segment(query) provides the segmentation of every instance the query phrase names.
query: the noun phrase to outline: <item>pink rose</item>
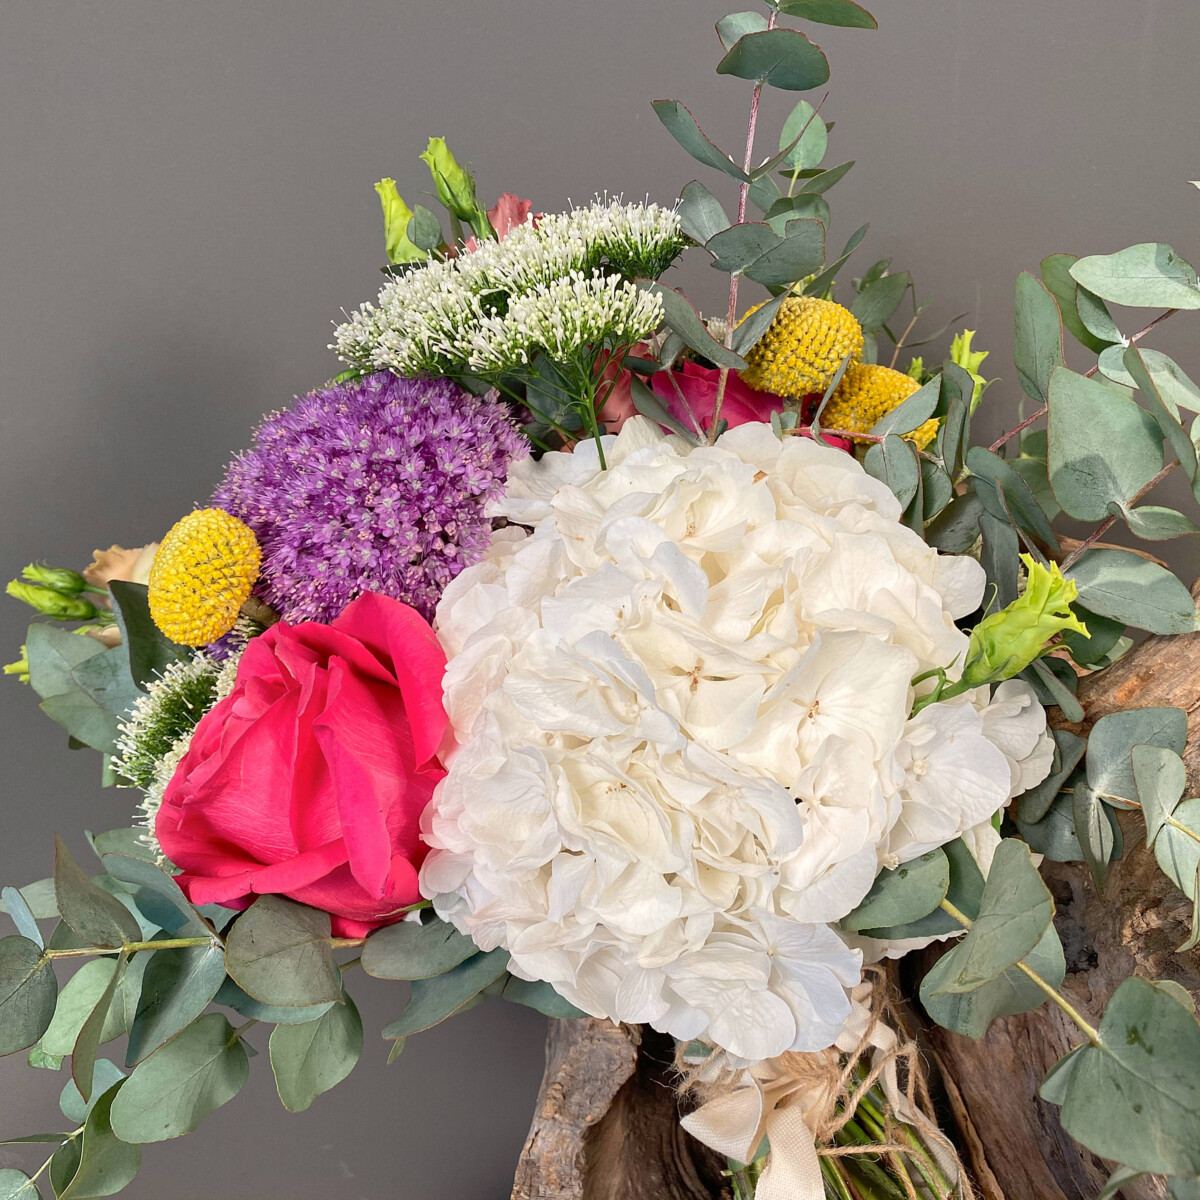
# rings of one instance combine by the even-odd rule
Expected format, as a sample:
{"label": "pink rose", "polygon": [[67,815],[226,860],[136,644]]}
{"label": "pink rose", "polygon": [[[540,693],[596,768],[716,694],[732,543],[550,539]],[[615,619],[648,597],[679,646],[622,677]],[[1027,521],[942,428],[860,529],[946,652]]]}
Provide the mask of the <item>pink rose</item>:
{"label": "pink rose", "polygon": [[[714,406],[719,383],[720,369],[702,366],[690,360],[684,360],[681,370],[656,372],[651,378],[651,386],[673,416],[691,431],[695,426],[687,411],[689,407],[706,432],[711,427]],[[730,428],[749,422],[769,422],[772,412],[783,412],[784,399],[773,394],[752,389],[742,381],[737,372],[730,370],[728,375],[720,413]]]}
{"label": "pink rose", "polygon": [[164,853],[183,873],[176,878],[192,902],[244,907],[255,894],[278,893],[331,914],[338,936],[357,936],[399,917],[399,910],[420,899],[417,871],[426,852],[419,836],[419,818],[444,772],[436,755],[447,724],[440,692],[446,659],[429,624],[409,606],[381,595],[366,594],[353,601],[332,623],[277,624],[250,642],[238,667],[234,690],[200,721],[187,752],[166,789],[154,828]]}

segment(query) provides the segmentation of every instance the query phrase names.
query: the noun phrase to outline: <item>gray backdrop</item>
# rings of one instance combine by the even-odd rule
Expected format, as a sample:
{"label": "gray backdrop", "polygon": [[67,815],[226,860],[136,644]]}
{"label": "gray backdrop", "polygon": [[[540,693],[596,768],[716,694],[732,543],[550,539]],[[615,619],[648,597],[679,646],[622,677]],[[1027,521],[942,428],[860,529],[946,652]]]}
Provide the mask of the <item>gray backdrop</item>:
{"label": "gray backdrop", "polygon": [[[416,154],[438,133],[476,167],[483,197],[514,189],[549,210],[604,190],[669,202],[700,172],[659,127],[648,102],[662,96],[683,98],[718,142],[742,144],[748,85],[714,76],[722,1],[465,0],[454,6],[409,0],[105,0],[5,0],[0,5],[0,476],[4,579],[32,559],[83,566],[95,545],[151,541],[208,492],[258,416],[331,375],[330,320],[377,291],[383,239],[373,181],[390,173],[412,203],[428,183]],[[873,224],[858,269],[886,254],[914,272],[922,295],[934,296],[931,326],[964,311],[1001,382],[988,398],[993,409],[1014,411],[1010,302],[1015,274],[1053,251],[1106,252],[1140,240],[1167,240],[1196,261],[1198,134],[1200,7],[1192,0],[875,0],[880,32],[820,30],[834,73],[825,117],[836,121],[828,162],[859,162],[832,195],[836,244],[866,219]],[[264,1053],[243,1095],[180,1143],[150,1147],[130,1197],[498,1199],[506,1195],[541,1073],[542,1018],[495,1002],[416,1039],[390,1069],[376,1031],[400,1009],[402,990],[359,978],[355,984],[369,1032],[364,1061],[348,1082],[296,1118],[278,1106]],[[21,884],[49,872],[53,830],[84,854],[83,832],[127,823],[130,794],[99,790],[94,755],[65,752],[64,737],[15,681],[0,680],[4,821],[0,838],[0,881]],[[27,1070],[20,1055],[0,1065],[0,1137],[61,1126],[54,1101],[63,1077]],[[697,263],[680,277],[711,310],[724,311],[716,275]],[[26,613],[0,602],[0,660],[15,658]],[[791,102],[769,93],[764,136],[771,141]],[[1171,328],[1159,345],[1188,359],[1186,327]],[[34,1159],[3,1149],[0,1164]]]}

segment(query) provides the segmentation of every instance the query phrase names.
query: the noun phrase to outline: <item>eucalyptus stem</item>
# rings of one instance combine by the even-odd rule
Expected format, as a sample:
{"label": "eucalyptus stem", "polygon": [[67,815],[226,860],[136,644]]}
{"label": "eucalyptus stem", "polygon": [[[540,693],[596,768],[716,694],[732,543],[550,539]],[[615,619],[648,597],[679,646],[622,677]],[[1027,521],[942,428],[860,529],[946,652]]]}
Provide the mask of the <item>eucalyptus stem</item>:
{"label": "eucalyptus stem", "polygon": [[[1063,995],[1023,961],[1018,961],[1015,965],[1054,1003],[1079,1027],[1093,1045],[1100,1046],[1102,1042],[1098,1030],[1087,1021],[1066,999]],[[973,922],[949,901],[943,898],[939,906],[967,930],[971,929]]]}
{"label": "eucalyptus stem", "polygon": [[[758,80],[754,87],[749,118],[743,166],[743,173],[748,174],[751,169],[759,106],[764,80]],[[709,444],[715,443],[720,425],[720,417],[730,368],[724,364],[720,369],[709,434]],[[732,350],[732,336],[735,325],[740,272],[731,272],[726,327],[724,341],[725,348]],[[739,196],[737,224],[744,224],[750,183],[742,182],[739,189]],[[767,30],[774,29],[779,10],[773,9],[768,20]]]}
{"label": "eucalyptus stem", "polygon": [[59,958],[81,957],[97,955],[108,955],[121,953],[130,954],[141,951],[153,951],[219,944],[219,939],[214,935],[209,936],[166,939],[125,943],[119,947],[86,947],[55,949],[43,949],[42,954],[43,959],[51,960]]}

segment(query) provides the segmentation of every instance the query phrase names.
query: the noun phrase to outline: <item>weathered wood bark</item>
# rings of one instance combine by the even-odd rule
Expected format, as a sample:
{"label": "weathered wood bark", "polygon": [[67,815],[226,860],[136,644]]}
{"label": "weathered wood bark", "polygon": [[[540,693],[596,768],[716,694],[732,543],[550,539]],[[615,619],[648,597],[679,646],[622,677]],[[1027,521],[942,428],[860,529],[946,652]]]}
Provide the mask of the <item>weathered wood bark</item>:
{"label": "weathered wood bark", "polygon": [[[722,1197],[719,1161],[677,1129],[677,1104],[650,1034],[601,1022],[553,1022],[548,1042],[546,1074],[534,1122],[518,1171],[514,1200],[694,1200]],[[933,1069],[941,1074],[948,1124],[986,1200],[1092,1200],[1109,1174],[1109,1167],[1074,1143],[1060,1128],[1056,1109],[1037,1098],[1038,1086],[1050,1066],[1080,1040],[1078,1030],[1052,1005],[1036,1012],[995,1022],[979,1042],[930,1026],[923,1030]],[[1046,864],[1043,873],[1057,901],[1056,921],[1069,967],[1063,990],[1081,1012],[1095,1023],[1117,985],[1131,974],[1175,980],[1200,1000],[1200,954],[1174,952],[1190,932],[1191,905],[1161,872],[1145,844],[1140,817],[1122,813],[1125,854],[1112,868],[1103,898],[1098,896],[1087,870],[1079,864]],[[1105,673],[1081,680],[1080,695],[1088,727],[1108,711],[1171,704],[1187,711],[1189,794],[1200,794],[1200,635],[1148,639]],[[1163,1200],[1162,1181],[1145,1179],[1123,1189],[1125,1200]]]}

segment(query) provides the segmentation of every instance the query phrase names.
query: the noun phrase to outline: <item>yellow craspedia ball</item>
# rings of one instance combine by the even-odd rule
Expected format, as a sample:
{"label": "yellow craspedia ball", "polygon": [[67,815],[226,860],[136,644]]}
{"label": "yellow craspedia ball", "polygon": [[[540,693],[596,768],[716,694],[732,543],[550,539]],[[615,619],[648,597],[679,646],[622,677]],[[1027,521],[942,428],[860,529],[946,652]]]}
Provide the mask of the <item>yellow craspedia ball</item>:
{"label": "yellow craspedia ball", "polygon": [[[855,433],[868,433],[875,424],[920,388],[920,384],[908,375],[887,367],[875,364],[856,363],[849,366],[820,418],[822,427],[831,430],[843,430]],[[938,418],[930,418],[916,429],[903,435],[920,449],[924,449],[937,433]]]}
{"label": "yellow craspedia ball", "polygon": [[847,308],[834,302],[813,297],[790,297],[783,302],[767,332],[745,356],[749,367],[741,373],[742,380],[752,388],[786,397],[798,397],[826,390],[847,354],[853,363],[861,356],[864,338],[859,322]]}
{"label": "yellow craspedia ball", "polygon": [[212,642],[231,630],[257,579],[262,555],[253,531],[239,519],[220,509],[208,508],[192,512],[176,523],[163,539],[152,566],[149,583],[149,605],[153,621],[168,638],[182,645],[199,646]]}

